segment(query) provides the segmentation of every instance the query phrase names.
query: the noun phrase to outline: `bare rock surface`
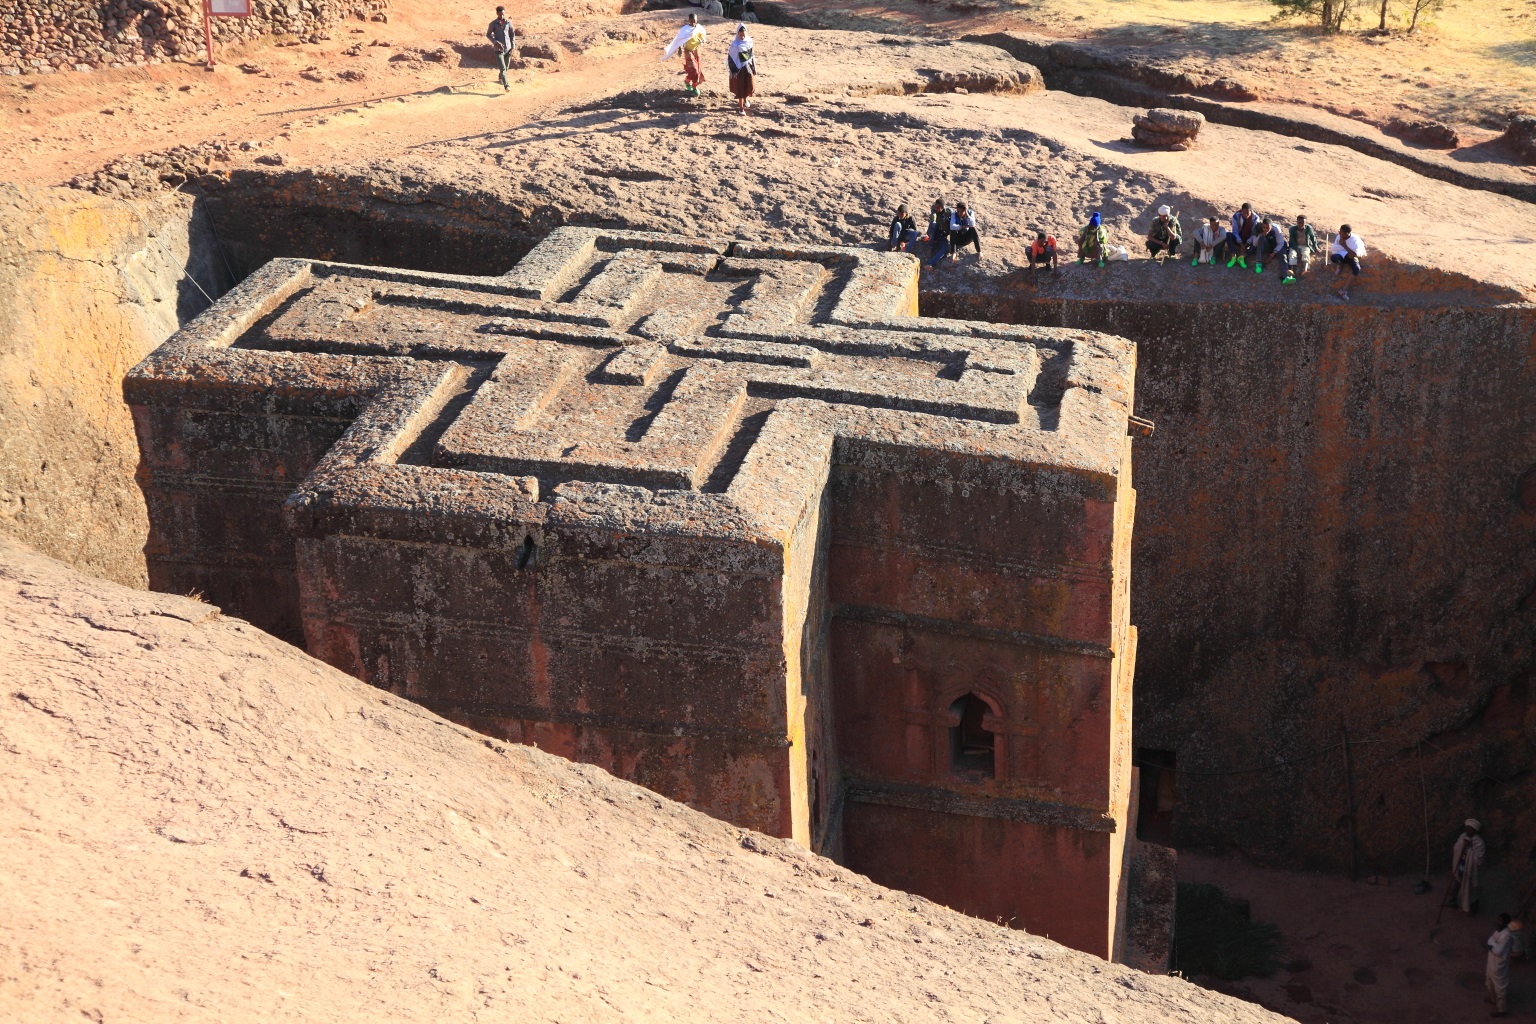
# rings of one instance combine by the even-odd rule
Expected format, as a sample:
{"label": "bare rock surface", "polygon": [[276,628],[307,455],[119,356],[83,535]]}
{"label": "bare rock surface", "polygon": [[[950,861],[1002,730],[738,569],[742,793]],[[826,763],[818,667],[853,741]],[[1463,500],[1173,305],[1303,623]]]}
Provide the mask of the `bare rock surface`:
{"label": "bare rock surface", "polygon": [[1536,165],[1536,115],[1526,114],[1516,114],[1510,118],[1508,126],[1503,137],[1521,158],[1530,164]]}
{"label": "bare rock surface", "polygon": [[792,844],[739,830],[589,768],[526,748],[492,742],[346,676],[199,601],[103,584],[0,539],[0,654],[9,668],[0,706],[1,855],[8,879],[0,894],[0,1018],[30,1022],[320,1020],[1102,1021],[1279,1022],[1280,1016],[1168,977],[1152,977],[880,887]]}

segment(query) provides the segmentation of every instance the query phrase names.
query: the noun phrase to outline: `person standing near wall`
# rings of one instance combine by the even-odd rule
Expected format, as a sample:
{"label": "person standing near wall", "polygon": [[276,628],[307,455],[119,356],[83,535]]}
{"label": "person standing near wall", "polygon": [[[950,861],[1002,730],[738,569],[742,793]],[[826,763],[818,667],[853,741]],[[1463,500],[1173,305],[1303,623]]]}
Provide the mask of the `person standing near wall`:
{"label": "person standing near wall", "polygon": [[490,22],[486,35],[491,42],[495,51],[499,68],[499,82],[506,91],[510,88],[507,75],[510,65],[510,61],[514,55],[515,31],[511,21],[505,17],[505,8],[499,5],[496,9],[496,18]]}
{"label": "person standing near wall", "polygon": [[1493,1004],[1495,1008],[1489,1016],[1496,1017],[1507,1016],[1507,1002],[1510,959],[1514,942],[1512,928],[1518,927],[1507,912],[1499,915],[1497,930],[1491,935],[1486,944],[1488,952],[1485,971],[1485,1001]]}
{"label": "person standing near wall", "polygon": [[1452,877],[1456,884],[1454,891],[1456,904],[1462,912],[1471,914],[1476,906],[1480,895],[1481,869],[1485,853],[1485,843],[1480,834],[1481,826],[1479,820],[1470,818],[1465,821],[1463,834],[1458,837],[1452,852]]}

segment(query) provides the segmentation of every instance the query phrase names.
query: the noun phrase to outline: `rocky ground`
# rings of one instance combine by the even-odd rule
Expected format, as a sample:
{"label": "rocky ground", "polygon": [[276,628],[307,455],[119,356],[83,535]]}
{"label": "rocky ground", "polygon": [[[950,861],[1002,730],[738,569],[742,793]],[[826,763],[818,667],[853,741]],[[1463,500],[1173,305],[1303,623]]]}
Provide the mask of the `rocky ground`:
{"label": "rocky ground", "polygon": [[9,667],[0,705],[0,861],[7,865],[0,909],[0,1019],[29,1021],[566,1021],[653,1020],[774,1021],[1267,1022],[1282,1017],[1173,978],[1148,976],[882,888],[786,842],[742,831],[582,765],[480,737],[338,672],[203,603],[90,580],[0,538],[0,657]]}

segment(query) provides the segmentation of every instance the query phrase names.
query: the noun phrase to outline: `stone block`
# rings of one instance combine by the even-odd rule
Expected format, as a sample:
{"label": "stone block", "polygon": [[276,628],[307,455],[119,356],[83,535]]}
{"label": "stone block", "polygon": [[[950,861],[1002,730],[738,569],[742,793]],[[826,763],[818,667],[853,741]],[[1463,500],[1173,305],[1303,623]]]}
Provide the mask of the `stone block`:
{"label": "stone block", "polygon": [[333,664],[478,730],[592,762],[720,817],[847,858],[851,866],[989,917],[1001,915],[1109,956],[1128,813],[1130,676],[1135,654],[1126,583],[1132,510],[1128,430],[1135,349],[1113,336],[918,317],[915,259],[865,251],[562,227],[501,278],[479,278],[293,260],[271,262],[136,368],[125,383],[145,456],[153,580],[196,584],[221,607],[289,636]]}

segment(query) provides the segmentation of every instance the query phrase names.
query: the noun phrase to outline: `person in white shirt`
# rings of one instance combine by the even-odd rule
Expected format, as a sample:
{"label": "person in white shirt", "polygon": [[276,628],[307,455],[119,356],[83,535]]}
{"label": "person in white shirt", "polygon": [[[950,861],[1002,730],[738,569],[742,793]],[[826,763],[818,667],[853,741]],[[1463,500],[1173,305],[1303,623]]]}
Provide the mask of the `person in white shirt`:
{"label": "person in white shirt", "polygon": [[[1358,277],[1361,271],[1361,261],[1366,255],[1366,248],[1362,240],[1353,233],[1350,225],[1346,224],[1341,226],[1330,245],[1329,252],[1329,262],[1335,266],[1336,276],[1342,273],[1347,265],[1350,269],[1353,277]],[[1335,293],[1343,300],[1349,300],[1349,283]]]}
{"label": "person in white shirt", "polygon": [[1480,821],[1470,818],[1465,821],[1463,834],[1458,837],[1453,849],[1452,860],[1453,878],[1455,882],[1456,903],[1464,913],[1472,913],[1479,895],[1481,870],[1485,853],[1485,843],[1480,834]]}
{"label": "person in white shirt", "polygon": [[1509,966],[1514,940],[1511,932],[1512,920],[1508,913],[1499,914],[1499,926],[1486,943],[1488,953],[1485,972],[1485,1001],[1493,1004],[1496,1008],[1489,1016],[1504,1017],[1507,1013],[1507,999],[1509,983]]}
{"label": "person in white shirt", "polygon": [[1195,234],[1196,254],[1190,266],[1205,264],[1214,266],[1218,254],[1226,245],[1228,233],[1219,216],[1212,215],[1208,219],[1207,223],[1198,228]]}

